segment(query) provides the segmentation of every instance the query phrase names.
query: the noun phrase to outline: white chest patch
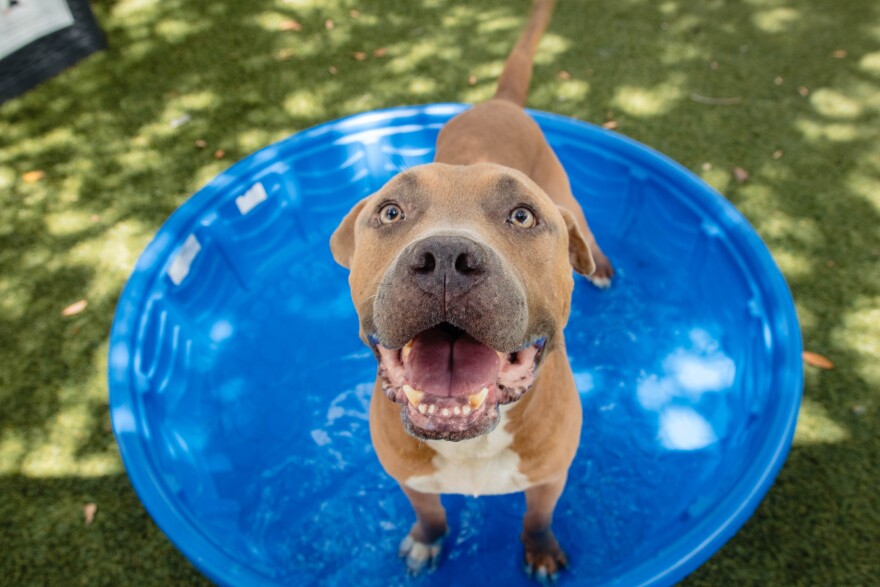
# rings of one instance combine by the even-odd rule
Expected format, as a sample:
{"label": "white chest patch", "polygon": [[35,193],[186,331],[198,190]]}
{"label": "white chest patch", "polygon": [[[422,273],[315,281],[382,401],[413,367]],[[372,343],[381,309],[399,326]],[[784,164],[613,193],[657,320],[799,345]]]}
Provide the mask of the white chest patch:
{"label": "white chest patch", "polygon": [[505,405],[501,410],[500,421],[494,430],[488,434],[472,439],[456,442],[433,440],[425,442],[437,453],[432,462],[436,470],[431,474],[411,477],[404,482],[407,486],[424,493],[446,493],[472,495],[494,495],[523,491],[532,485],[524,474],[519,471],[520,457],[510,448],[514,436],[505,430]]}

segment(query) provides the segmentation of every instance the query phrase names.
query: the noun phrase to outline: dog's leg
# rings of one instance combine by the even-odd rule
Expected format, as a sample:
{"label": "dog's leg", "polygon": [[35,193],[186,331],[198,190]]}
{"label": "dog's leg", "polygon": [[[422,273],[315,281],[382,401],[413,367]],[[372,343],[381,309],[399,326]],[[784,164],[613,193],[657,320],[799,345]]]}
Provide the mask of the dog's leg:
{"label": "dog's leg", "polygon": [[440,555],[443,541],[448,531],[445,510],[441,504],[439,495],[422,493],[414,490],[401,484],[401,488],[410,501],[415,511],[417,520],[413,525],[409,533],[402,541],[399,550],[399,555],[406,558],[407,570],[414,575],[419,573],[423,568],[436,566]]}
{"label": "dog's leg", "polygon": [[525,490],[527,510],[524,517],[522,539],[525,550],[525,558],[526,572],[542,583],[554,581],[559,570],[567,566],[567,558],[555,537],[551,528],[553,513],[568,477],[564,476],[556,481],[536,486]]}

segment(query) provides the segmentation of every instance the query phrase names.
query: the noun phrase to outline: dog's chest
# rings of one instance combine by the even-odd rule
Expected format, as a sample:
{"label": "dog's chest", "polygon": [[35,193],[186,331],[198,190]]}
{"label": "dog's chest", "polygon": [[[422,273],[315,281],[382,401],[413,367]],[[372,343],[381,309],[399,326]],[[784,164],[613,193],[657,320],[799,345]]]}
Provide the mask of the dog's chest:
{"label": "dog's chest", "polygon": [[513,437],[505,428],[506,420],[503,407],[499,423],[493,431],[486,435],[476,438],[458,442],[438,441],[425,441],[437,453],[432,462],[435,470],[432,474],[410,477],[404,483],[413,489],[426,493],[450,493],[472,495],[488,495],[509,493],[522,491],[531,486],[529,480],[519,469],[520,459],[518,454],[512,449]]}

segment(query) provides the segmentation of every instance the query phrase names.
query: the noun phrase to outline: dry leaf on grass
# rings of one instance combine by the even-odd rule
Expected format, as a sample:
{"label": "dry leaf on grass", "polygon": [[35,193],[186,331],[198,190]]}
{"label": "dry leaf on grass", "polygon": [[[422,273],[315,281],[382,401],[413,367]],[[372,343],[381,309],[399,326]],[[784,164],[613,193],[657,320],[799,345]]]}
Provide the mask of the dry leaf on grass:
{"label": "dry leaf on grass", "polygon": [[34,170],[25,173],[22,178],[25,183],[35,183],[43,179],[46,175],[43,170]]}
{"label": "dry leaf on grass", "polygon": [[478,80],[476,76],[474,75],[470,75],[468,78],[468,85],[472,86],[476,84]]}
{"label": "dry leaf on grass", "polygon": [[778,149],[774,151],[772,155],[773,159],[777,160],[782,158],[784,154],[783,150],[779,149]]}
{"label": "dry leaf on grass", "polygon": [[848,54],[847,50],[841,49],[839,49],[832,52],[832,57],[837,59],[841,59],[846,58]]}
{"label": "dry leaf on grass", "polygon": [[814,352],[808,351],[803,351],[803,358],[804,362],[812,366],[822,369],[829,370],[834,368],[834,363],[824,356]]}
{"label": "dry leaf on grass", "polygon": [[610,120],[602,124],[602,126],[606,129],[613,130],[619,127],[619,123],[614,120]]}
{"label": "dry leaf on grass", "polygon": [[83,299],[77,301],[63,309],[61,313],[63,316],[68,317],[78,314],[85,310],[88,304],[87,300]]}
{"label": "dry leaf on grass", "polygon": [[571,73],[565,70],[560,70],[557,75],[558,79],[563,80],[568,80],[572,79],[572,77]]}
{"label": "dry leaf on grass", "polygon": [[333,20],[331,19],[326,19],[324,25],[326,30],[331,31],[335,28],[335,24]]}
{"label": "dry leaf on grass", "polygon": [[225,151],[221,149],[219,149],[214,152],[214,158],[218,160],[223,158],[225,155]]}
{"label": "dry leaf on grass", "polygon": [[749,178],[749,174],[744,168],[740,167],[734,167],[733,172],[734,177],[737,182],[742,183],[746,182]]}
{"label": "dry leaf on grass", "polygon": [[297,21],[292,19],[280,23],[279,28],[282,31],[294,31],[298,32],[302,30],[302,25]]}
{"label": "dry leaf on grass", "polygon": [[83,509],[84,518],[86,525],[91,525],[95,518],[97,511],[97,505],[94,503],[86,503]]}
{"label": "dry leaf on grass", "polygon": [[195,147],[202,149],[207,147],[208,144],[206,140],[201,139],[197,139],[194,143]]}
{"label": "dry leaf on grass", "polygon": [[363,61],[366,59],[367,55],[365,52],[361,51],[357,51],[352,54],[353,58],[358,61]]}
{"label": "dry leaf on grass", "polygon": [[376,57],[383,57],[387,55],[387,48],[382,47],[374,50],[372,54]]}

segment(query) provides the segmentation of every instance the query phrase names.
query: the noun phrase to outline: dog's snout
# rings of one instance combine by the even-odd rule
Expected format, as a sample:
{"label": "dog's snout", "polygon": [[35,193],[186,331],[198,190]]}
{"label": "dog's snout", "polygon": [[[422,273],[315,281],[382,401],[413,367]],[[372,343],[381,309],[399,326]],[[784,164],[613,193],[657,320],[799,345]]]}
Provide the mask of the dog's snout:
{"label": "dog's snout", "polygon": [[419,241],[409,252],[409,266],[413,276],[421,289],[426,292],[443,297],[459,295],[471,290],[486,272],[488,255],[484,247],[471,239],[454,236],[434,236]]}

